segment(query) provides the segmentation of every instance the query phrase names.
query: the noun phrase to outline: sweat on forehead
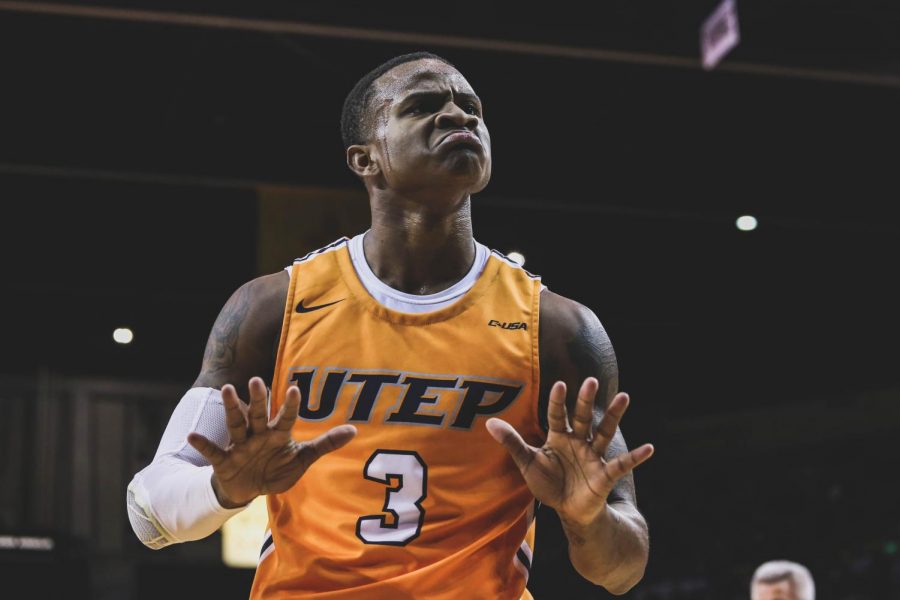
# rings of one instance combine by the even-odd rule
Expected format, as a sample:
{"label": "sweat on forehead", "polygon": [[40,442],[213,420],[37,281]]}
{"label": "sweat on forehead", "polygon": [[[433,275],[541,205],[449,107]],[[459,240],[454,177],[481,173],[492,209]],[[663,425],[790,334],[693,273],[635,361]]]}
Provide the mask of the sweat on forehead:
{"label": "sweat on forehead", "polygon": [[461,73],[454,67],[441,61],[433,59],[424,59],[406,63],[400,64],[384,74],[375,81],[375,98],[381,101],[397,99],[406,91],[423,84],[432,83],[449,83],[453,89],[471,91],[471,87]]}

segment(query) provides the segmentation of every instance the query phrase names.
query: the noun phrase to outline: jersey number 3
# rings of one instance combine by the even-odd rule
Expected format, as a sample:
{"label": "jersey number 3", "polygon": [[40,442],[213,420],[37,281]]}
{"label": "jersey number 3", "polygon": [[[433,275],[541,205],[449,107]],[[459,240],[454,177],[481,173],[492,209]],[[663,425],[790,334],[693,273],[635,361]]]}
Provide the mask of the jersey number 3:
{"label": "jersey number 3", "polygon": [[363,472],[365,479],[386,485],[385,498],[382,514],[361,516],[357,521],[356,534],[364,543],[373,544],[403,546],[419,536],[424,521],[425,513],[421,503],[427,496],[427,466],[417,452],[396,450],[376,450],[366,463]]}

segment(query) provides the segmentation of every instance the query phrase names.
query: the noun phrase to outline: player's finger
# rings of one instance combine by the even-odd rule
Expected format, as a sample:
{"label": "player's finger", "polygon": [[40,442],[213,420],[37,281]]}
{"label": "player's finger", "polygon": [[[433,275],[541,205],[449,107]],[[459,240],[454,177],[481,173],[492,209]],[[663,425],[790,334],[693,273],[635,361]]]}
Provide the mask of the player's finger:
{"label": "player's finger", "polygon": [[609,404],[594,434],[594,438],[592,442],[592,447],[595,452],[601,456],[605,455],[608,447],[615,435],[620,421],[631,401],[627,393],[618,393]]}
{"label": "player's finger", "polygon": [[606,468],[606,472],[613,484],[651,457],[654,452],[654,448],[652,444],[645,444],[627,453],[621,454],[607,464]]}
{"label": "player's finger", "polygon": [[226,453],[215,444],[202,435],[195,432],[190,432],[187,437],[187,441],[214,467],[222,463],[226,457]]}
{"label": "player's finger", "polygon": [[268,422],[266,406],[267,392],[265,385],[261,378],[257,377],[252,377],[249,382],[250,405],[249,410],[249,414],[250,428],[253,434],[259,434],[264,433],[267,429]]}
{"label": "player's finger", "polygon": [[583,382],[578,392],[573,420],[573,433],[577,439],[586,440],[590,434],[593,421],[593,413],[594,401],[599,387],[599,383],[597,379],[593,377],[588,377]]}
{"label": "player's finger", "polygon": [[246,408],[238,397],[233,385],[226,384],[221,390],[223,403],[225,410],[225,416],[226,424],[232,443],[240,443],[246,440],[247,434],[247,423]]}
{"label": "player's finger", "polygon": [[307,468],[324,455],[334,451],[342,447],[352,440],[357,434],[357,428],[351,425],[342,425],[333,428],[314,439],[300,444],[300,449],[298,455],[298,459],[302,461]]}
{"label": "player's finger", "polygon": [[566,394],[566,384],[561,381],[557,381],[552,386],[549,394],[548,411],[548,424],[550,432],[561,433],[565,434],[569,431],[568,424],[567,411],[565,402]]}
{"label": "player's finger", "polygon": [[498,418],[489,418],[486,423],[486,427],[490,435],[507,449],[515,463],[522,473],[525,473],[533,460],[537,450],[527,444],[516,430],[510,424],[503,420]]}
{"label": "player's finger", "polygon": [[293,385],[288,388],[285,401],[282,405],[277,416],[273,420],[269,425],[274,429],[280,431],[290,431],[297,419],[300,400],[300,392],[297,386]]}

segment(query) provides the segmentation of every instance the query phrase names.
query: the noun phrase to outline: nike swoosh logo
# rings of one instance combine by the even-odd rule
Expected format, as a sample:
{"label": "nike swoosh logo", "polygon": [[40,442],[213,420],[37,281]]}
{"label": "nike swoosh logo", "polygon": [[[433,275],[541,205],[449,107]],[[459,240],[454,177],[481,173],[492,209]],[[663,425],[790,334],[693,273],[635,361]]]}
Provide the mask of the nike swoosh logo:
{"label": "nike swoosh logo", "polygon": [[303,306],[303,300],[300,301],[296,307],[296,313],[306,313],[310,312],[331,306],[340,302],[345,299],[341,299],[330,303],[315,306],[311,306],[307,307]]}

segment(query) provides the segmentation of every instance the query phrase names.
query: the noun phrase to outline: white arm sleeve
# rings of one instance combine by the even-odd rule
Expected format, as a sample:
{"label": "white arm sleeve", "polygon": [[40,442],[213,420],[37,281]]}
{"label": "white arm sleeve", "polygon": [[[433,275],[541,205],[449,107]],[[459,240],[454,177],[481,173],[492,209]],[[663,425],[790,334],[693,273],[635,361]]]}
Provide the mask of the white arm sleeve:
{"label": "white arm sleeve", "polygon": [[148,466],[136,474],[127,489],[127,507],[130,522],[137,537],[148,547],[156,550],[171,544],[201,539],[218,530],[225,521],[246,508],[226,509],[219,504],[211,485],[212,467],[187,441],[188,432],[198,432],[220,447],[225,448],[231,443],[225,422],[224,407],[220,391],[210,388],[192,388],[185,394],[172,414],[154,459]]}

